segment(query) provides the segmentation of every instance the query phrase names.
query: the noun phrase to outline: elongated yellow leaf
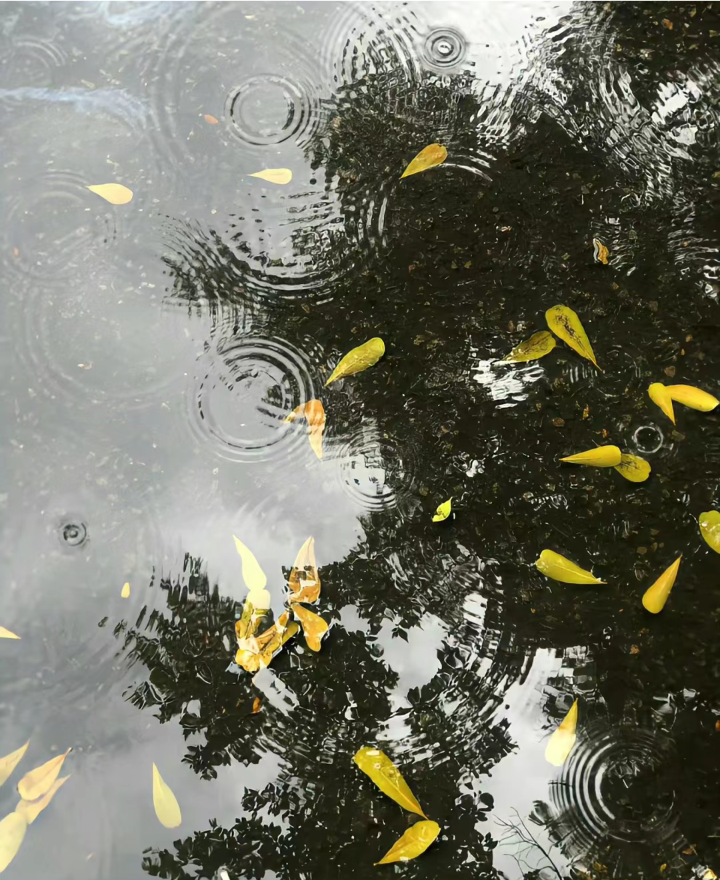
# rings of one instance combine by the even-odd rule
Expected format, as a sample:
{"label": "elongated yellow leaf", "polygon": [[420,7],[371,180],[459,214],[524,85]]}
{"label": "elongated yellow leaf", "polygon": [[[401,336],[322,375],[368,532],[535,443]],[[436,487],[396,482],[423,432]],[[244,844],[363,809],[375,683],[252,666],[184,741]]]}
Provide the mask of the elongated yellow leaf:
{"label": "elongated yellow leaf", "polygon": [[293,604],[293,612],[302,625],[303,631],[308,647],[312,650],[316,652],[320,651],[322,639],[328,630],[328,624],[317,614],[298,603]]}
{"label": "elongated yellow leaf", "polygon": [[125,599],[130,597],[131,590],[130,583],[126,582],[123,586],[121,592],[121,597]]}
{"label": "elongated yellow leaf", "polygon": [[672,565],[667,568],[663,573],[644,594],[642,598],[642,603],[645,608],[652,613],[656,614],[660,612],[664,607],[675,582],[682,556],[682,553]]}
{"label": "elongated yellow leaf", "polygon": [[237,550],[242,559],[242,572],[244,581],[249,591],[265,589],[267,578],[252,552],[235,536],[233,536]]}
{"label": "elongated yellow leaf", "polygon": [[667,388],[660,383],[652,383],[648,389],[648,394],[652,402],[656,404],[671,421],[675,425],[675,419],[672,399]]}
{"label": "elongated yellow leaf", "polygon": [[401,177],[401,179],[437,166],[443,163],[447,157],[447,150],[443,145],[437,144],[431,144],[418,153],[405,169]]}
{"label": "elongated yellow leaf", "polygon": [[435,513],[432,518],[432,522],[440,522],[445,520],[450,516],[452,509],[452,496],[450,499],[440,504],[437,508]]}
{"label": "elongated yellow leaf", "polygon": [[602,584],[606,581],[597,579],[588,571],[581,568],[571,561],[556,552],[546,549],[541,554],[535,566],[544,574],[552,579],[567,583],[578,584]]}
{"label": "elongated yellow leaf", "polygon": [[715,552],[720,553],[720,512],[713,510],[707,512],[701,513],[699,517],[699,524],[702,536],[706,542]]}
{"label": "elongated yellow leaf", "polygon": [[23,841],[27,828],[27,823],[24,817],[13,811],[0,822],[0,874],[4,871],[16,855]]}
{"label": "elongated yellow leaf", "polygon": [[286,417],[285,422],[293,422],[299,416],[305,418],[309,428],[309,437],[310,445],[319,460],[323,458],[323,453],[322,442],[326,421],[325,411],[322,402],[318,400],[311,400],[297,407]]}
{"label": "elongated yellow leaf", "polygon": [[93,185],[86,186],[88,189],[101,197],[111,204],[116,205],[123,205],[129,203],[133,197],[133,192],[128,188],[120,184],[112,183],[107,184]]}
{"label": "elongated yellow leaf", "polygon": [[0,638],[12,639],[19,640],[21,637],[1,626],[0,627]]}
{"label": "elongated yellow leaf", "polygon": [[554,337],[549,331],[539,331],[534,334],[528,339],[522,342],[514,348],[503,360],[506,362],[512,362],[516,363],[533,361],[543,357],[552,351],[556,346],[556,342]]}
{"label": "elongated yellow leaf", "polygon": [[672,400],[693,409],[705,412],[711,411],[717,407],[720,402],[717,398],[707,392],[693,386],[687,385],[671,385],[665,387]]}
{"label": "elongated yellow leaf", "polygon": [[181,811],[177,800],[174,794],[162,777],[155,763],[153,763],[153,804],[157,817],[161,824],[168,828],[174,828],[180,825],[182,820]]}
{"label": "elongated yellow leaf", "polygon": [[567,758],[576,741],[576,730],[578,714],[578,704],[576,700],[561,723],[551,736],[547,744],[545,752],[545,759],[554,766],[562,766]]}
{"label": "elongated yellow leaf", "polygon": [[546,311],[546,321],[551,331],[579,354],[593,363],[596,368],[601,369],[598,365],[590,342],[577,314],[571,308],[561,305],[557,305]]}
{"label": "elongated yellow leaf", "polygon": [[4,784],[12,773],[24,755],[29,745],[29,739],[24,745],[0,759],[0,785]]}
{"label": "elongated yellow leaf", "polygon": [[593,239],[594,256],[597,261],[606,265],[608,264],[609,250],[599,239]]}
{"label": "elongated yellow leaf", "polygon": [[619,465],[614,468],[626,479],[633,482],[642,482],[648,479],[651,472],[651,466],[644,458],[630,454],[623,454]]}
{"label": "elongated yellow leaf", "polygon": [[18,784],[18,791],[23,800],[32,801],[41,797],[51,788],[58,776],[65,760],[71,749],[70,747],[65,753],[50,760],[25,774]]}
{"label": "elongated yellow leaf", "polygon": [[275,168],[271,169],[266,169],[253,173],[248,176],[258,178],[277,185],[287,185],[292,179],[292,170],[285,168]]}
{"label": "elongated yellow leaf", "polygon": [[353,349],[342,358],[325,384],[326,386],[339,379],[363,371],[376,363],[385,354],[385,346],[383,340],[378,337],[374,337],[363,344]]}
{"label": "elongated yellow leaf", "polygon": [[436,822],[429,820],[421,820],[410,827],[382,858],[375,865],[386,864],[396,862],[406,862],[422,854],[435,840],[440,832],[440,827]]}
{"label": "elongated yellow leaf", "polygon": [[355,755],[353,759],[356,764],[380,789],[384,793],[405,809],[426,818],[425,814],[399,771],[388,757],[380,750],[368,747],[362,747]]}
{"label": "elongated yellow leaf", "polygon": [[47,793],[43,796],[34,801],[21,800],[15,808],[15,812],[22,816],[26,821],[28,825],[33,823],[37,817],[48,805],[58,790],[70,777],[70,775],[57,779]]}
{"label": "elongated yellow leaf", "polygon": [[317,568],[314,547],[314,537],[309,537],[299,550],[289,577],[288,584],[290,590],[289,603],[299,602],[314,603],[320,597],[321,583]]}
{"label": "elongated yellow leaf", "polygon": [[560,459],[562,462],[575,463],[589,466],[602,467],[615,467],[621,463],[622,455],[621,451],[617,446],[611,445],[607,445],[598,447]]}

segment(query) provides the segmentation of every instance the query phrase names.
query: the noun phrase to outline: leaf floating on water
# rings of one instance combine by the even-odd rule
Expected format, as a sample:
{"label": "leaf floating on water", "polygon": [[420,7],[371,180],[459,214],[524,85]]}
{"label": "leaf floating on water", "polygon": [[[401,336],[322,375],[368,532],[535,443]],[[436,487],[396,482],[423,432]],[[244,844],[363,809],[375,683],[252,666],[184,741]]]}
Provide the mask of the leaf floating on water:
{"label": "leaf floating on water", "polygon": [[165,782],[161,776],[157,766],[153,762],[153,801],[154,807],[157,817],[161,824],[167,828],[174,828],[180,825],[182,820],[180,808],[177,800],[174,794],[170,788]]}
{"label": "leaf floating on water", "polygon": [[563,765],[576,741],[576,730],[578,715],[578,703],[576,699],[561,723],[551,736],[547,744],[545,752],[545,759],[553,765],[558,767]]}
{"label": "leaf floating on water", "polygon": [[233,536],[237,550],[242,560],[242,574],[246,585],[250,591],[264,589],[267,582],[267,578],[253,554],[236,536]]}
{"label": "leaf floating on water", "polygon": [[717,398],[707,392],[693,386],[687,385],[673,385],[669,386],[665,386],[668,393],[673,401],[699,411],[708,412],[716,408],[720,402]]}
{"label": "leaf floating on water", "polygon": [[121,598],[126,599],[130,597],[131,590],[129,581],[123,585],[121,592]]}
{"label": "leaf floating on water", "polygon": [[399,771],[388,757],[380,750],[368,747],[362,747],[355,755],[353,759],[356,764],[380,789],[384,793],[405,809],[426,818],[425,814]]}
{"label": "leaf floating on water", "polygon": [[663,610],[672,588],[675,582],[682,557],[682,553],[672,565],[667,568],[663,573],[645,593],[642,598],[642,605],[651,613],[656,614]]}
{"label": "leaf floating on water", "polygon": [[556,552],[546,549],[541,554],[535,564],[539,571],[552,579],[567,583],[578,584],[602,584],[606,582],[596,578],[588,571],[581,568],[571,561]]}
{"label": "leaf floating on water", "polygon": [[437,144],[431,144],[423,149],[408,165],[401,176],[401,179],[437,166],[443,163],[447,157],[447,150],[443,145]]}
{"label": "leaf floating on water", "polygon": [[699,524],[702,536],[706,542],[715,552],[720,553],[720,512],[713,510],[707,512],[701,513],[699,517]]}
{"label": "leaf floating on water", "polygon": [[289,639],[298,632],[299,628],[297,624],[290,621],[290,611],[285,611],[275,624],[256,637],[252,635],[245,638],[238,638],[238,648],[235,658],[235,662],[248,672],[254,673],[268,666],[276,654]]}
{"label": "leaf floating on water", "polygon": [[309,427],[309,437],[310,445],[319,460],[323,458],[322,440],[326,422],[325,411],[321,400],[311,400],[297,407],[286,417],[285,422],[293,422],[298,417],[304,417]]}
{"label": "leaf floating on water", "polygon": [[302,626],[307,645],[311,650],[316,652],[320,651],[322,639],[328,630],[328,624],[318,615],[296,602],[293,606],[294,614],[300,622]]}
{"label": "leaf floating on water", "polygon": [[59,774],[63,764],[71,749],[70,747],[65,753],[54,758],[27,773],[19,782],[17,788],[23,800],[32,801],[42,797],[53,785]]}
{"label": "leaf floating on water", "polygon": [[0,759],[0,787],[8,779],[24,755],[29,745],[29,739],[24,745]]}
{"label": "leaf floating on water", "polygon": [[210,114],[204,114],[203,118],[206,122],[207,123],[211,125],[217,125],[220,121],[215,117]]}
{"label": "leaf floating on water", "polygon": [[292,179],[292,170],[285,168],[275,168],[271,169],[266,169],[253,173],[248,176],[258,178],[277,185],[287,185]]}
{"label": "leaf floating on water", "polygon": [[405,832],[376,865],[386,864],[396,862],[406,862],[420,855],[435,841],[441,830],[439,824],[430,820],[418,821],[409,828]]}
{"label": "leaf floating on water", "polygon": [[266,608],[256,608],[250,600],[249,596],[253,594],[256,598],[261,595],[264,601],[264,594],[268,591],[262,590],[249,594],[245,601],[241,618],[235,623],[235,630],[238,641],[250,637],[256,632],[261,620],[268,612]]}
{"label": "leaf floating on water", "polygon": [[608,264],[609,249],[598,239],[593,239],[594,255],[595,260],[606,265]]}
{"label": "leaf floating on water", "polygon": [[0,627],[0,638],[12,639],[16,640],[20,640],[21,637],[1,626]]}
{"label": "leaf floating on water", "polygon": [[24,817],[13,811],[0,822],[0,873],[4,871],[16,855],[23,841],[27,828],[27,823]]}
{"label": "leaf floating on water", "polygon": [[48,805],[58,790],[70,777],[70,775],[57,779],[48,792],[43,796],[34,801],[21,800],[15,808],[15,812],[22,816],[26,821],[28,825],[33,823],[37,817]]}
{"label": "leaf floating on water", "polygon": [[289,577],[288,583],[290,590],[289,603],[297,602],[314,603],[320,597],[321,583],[317,568],[314,547],[315,543],[313,537],[309,537],[299,550]]}
{"label": "leaf floating on water", "polygon": [[642,482],[648,479],[651,472],[651,466],[646,460],[638,456],[630,454],[622,454],[620,463],[614,468],[626,479],[633,482]]}
{"label": "leaf floating on water", "polygon": [[133,198],[133,192],[128,188],[120,184],[112,183],[107,184],[95,185],[86,186],[88,189],[101,197],[111,204],[116,205],[123,205],[129,203]]}
{"label": "leaf floating on water", "polygon": [[432,522],[440,522],[445,520],[450,516],[452,509],[452,496],[450,499],[440,504],[437,508],[435,513],[432,518]]}
{"label": "leaf floating on water", "polygon": [[363,344],[353,349],[342,358],[325,384],[326,386],[339,379],[363,371],[374,365],[385,354],[385,346],[383,340],[378,337],[374,337]]}
{"label": "leaf floating on water", "polygon": [[671,421],[675,425],[675,419],[672,399],[668,390],[662,383],[652,383],[648,389],[648,394],[652,402],[656,404]]}
{"label": "leaf floating on water", "polygon": [[556,346],[556,342],[554,336],[548,331],[539,331],[526,340],[522,342],[511,351],[502,361],[507,362],[517,363],[533,361],[543,357],[552,351]]}
{"label": "leaf floating on water", "polygon": [[621,463],[622,455],[621,451],[617,446],[611,445],[605,445],[560,459],[560,461],[598,467],[616,467]]}
{"label": "leaf floating on water", "polygon": [[591,344],[577,314],[567,306],[557,305],[546,311],[546,320],[551,331],[579,354],[593,363],[595,367],[599,369]]}

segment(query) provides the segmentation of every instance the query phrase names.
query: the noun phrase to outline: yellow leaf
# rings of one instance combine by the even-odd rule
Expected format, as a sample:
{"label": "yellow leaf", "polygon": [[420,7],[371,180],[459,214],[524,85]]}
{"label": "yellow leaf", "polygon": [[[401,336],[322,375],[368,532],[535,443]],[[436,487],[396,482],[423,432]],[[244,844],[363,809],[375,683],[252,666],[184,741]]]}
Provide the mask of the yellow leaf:
{"label": "yellow leaf", "polygon": [[268,590],[264,589],[255,589],[248,593],[246,600],[252,607],[255,612],[267,612],[271,606],[271,596]]}
{"label": "yellow leaf", "polygon": [[578,714],[578,704],[576,700],[561,723],[551,736],[547,744],[545,752],[545,759],[554,766],[562,766],[567,758],[576,741],[576,730]]}
{"label": "yellow leaf", "polygon": [[432,520],[434,522],[440,522],[446,520],[450,516],[452,508],[452,497],[437,507],[435,515],[433,515]]}
{"label": "yellow leaf", "polygon": [[608,263],[609,249],[598,239],[593,239],[594,256],[597,261],[607,265]]}
{"label": "yellow leaf", "polygon": [[211,125],[215,125],[219,123],[219,121],[217,118],[210,114],[204,114],[203,118],[207,123]]}
{"label": "yellow leaf", "polygon": [[29,745],[29,739],[24,745],[0,759],[0,785],[4,784],[12,773],[24,755]]}
{"label": "yellow leaf", "polygon": [[15,812],[22,816],[26,821],[28,825],[33,823],[37,817],[48,805],[58,790],[70,777],[70,775],[57,779],[53,785],[45,795],[33,801],[21,800],[15,808]]}
{"label": "yellow leaf", "polygon": [[560,461],[598,467],[615,467],[621,463],[622,454],[619,448],[613,445],[605,445],[560,459]]}
{"label": "yellow leaf", "polygon": [[593,363],[595,367],[599,369],[591,344],[583,327],[576,313],[567,306],[557,305],[546,311],[546,320],[551,331],[579,354]]}
{"label": "yellow leaf", "polygon": [[322,639],[328,630],[328,624],[318,615],[298,603],[293,605],[293,612],[300,622],[302,626],[307,645],[312,650],[316,652],[320,651]]}
{"label": "yellow leaf", "polygon": [[267,591],[263,590],[248,594],[244,604],[242,615],[240,620],[236,621],[235,628],[236,636],[239,641],[254,635],[262,618],[267,614],[267,608],[255,608],[249,597],[252,595],[257,597],[258,593],[264,600],[264,595]]}
{"label": "yellow leaf", "polygon": [[292,170],[285,168],[275,168],[271,169],[266,169],[250,174],[249,176],[261,179],[277,185],[287,185],[292,179]]}
{"label": "yellow leaf", "polygon": [[556,347],[556,342],[554,337],[549,331],[539,331],[534,334],[528,339],[522,342],[517,346],[502,360],[506,362],[526,362],[536,360],[546,355]]}
{"label": "yellow leaf", "polygon": [[435,822],[430,820],[418,821],[409,828],[405,832],[380,861],[376,862],[375,865],[386,864],[396,862],[406,862],[422,854],[435,840],[440,832],[440,826]]}
{"label": "yellow leaf", "polygon": [[699,524],[702,536],[706,542],[715,552],[720,553],[720,512],[713,510],[707,512],[701,513],[699,517]]}
{"label": "yellow leaf", "polygon": [[260,697],[255,697],[252,705],[251,714],[258,714],[261,710],[262,701]]}
{"label": "yellow leaf", "polygon": [[623,454],[619,465],[614,468],[626,479],[633,482],[642,482],[648,479],[651,472],[651,466],[644,458],[630,454]]}
{"label": "yellow leaf", "polygon": [[13,811],[0,822],[0,873],[4,871],[16,855],[23,841],[27,828],[27,822],[22,816]]}
{"label": "yellow leaf", "polygon": [[172,791],[162,778],[154,762],[153,764],[153,801],[154,807],[157,817],[161,824],[167,828],[174,828],[180,825],[182,820],[180,808],[177,799]]}
{"label": "yellow leaf", "polygon": [[363,344],[353,349],[343,357],[325,384],[326,386],[339,379],[365,370],[376,363],[385,354],[385,346],[383,340],[378,337],[374,337]]}
{"label": "yellow leaf", "polygon": [[323,459],[322,439],[326,421],[325,411],[322,402],[318,400],[311,400],[297,407],[286,417],[285,422],[291,422],[300,416],[304,416],[309,427],[309,438],[310,444],[318,459]]}
{"label": "yellow leaf", "polygon": [[249,636],[245,638],[238,638],[238,648],[235,658],[235,662],[248,672],[255,673],[261,668],[266,668],[282,647],[299,629],[298,624],[289,621],[290,611],[285,611],[274,625],[270,627],[258,636]]}
{"label": "yellow leaf", "polygon": [[675,582],[682,556],[682,553],[669,568],[667,568],[663,573],[645,593],[642,598],[642,605],[650,612],[656,614],[660,612],[664,607]]}
{"label": "yellow leaf", "polygon": [[693,409],[705,412],[708,412],[716,408],[720,402],[716,397],[698,388],[688,385],[673,385],[665,387],[672,400]]}
{"label": "yellow leaf", "polygon": [[108,183],[109,184],[93,185],[85,187],[100,196],[111,204],[116,205],[123,205],[129,203],[133,197],[133,192],[128,188],[120,184]]}
{"label": "yellow leaf", "polygon": [[655,403],[671,421],[675,425],[675,419],[672,399],[668,390],[665,386],[660,383],[652,383],[647,390],[651,401]]}
{"label": "yellow leaf", "polygon": [[581,568],[563,556],[550,550],[545,549],[536,562],[536,567],[544,574],[552,579],[567,583],[578,584],[602,584],[606,582],[596,578],[589,572]]}
{"label": "yellow leaf", "polygon": [[242,560],[242,572],[244,581],[249,591],[264,589],[267,579],[263,571],[251,551],[235,536],[233,536],[237,550]]}
{"label": "yellow leaf", "polygon": [[121,593],[121,597],[125,599],[130,597],[131,587],[130,589],[130,584],[131,583],[127,582],[123,585]]}
{"label": "yellow leaf", "polygon": [[1,626],[0,627],[0,638],[13,639],[19,640],[21,637]]}
{"label": "yellow leaf", "polygon": [[299,602],[314,603],[320,596],[321,584],[317,568],[314,547],[314,537],[309,537],[300,549],[289,577],[288,583],[290,590],[289,603]]}
{"label": "yellow leaf", "polygon": [[27,773],[19,782],[17,788],[23,800],[32,801],[42,797],[52,786],[59,774],[64,761],[71,750],[70,747],[65,753],[54,758]]}
{"label": "yellow leaf", "polygon": [[437,166],[443,163],[447,157],[447,150],[443,145],[437,144],[431,144],[418,153],[405,169],[401,177],[401,179]]}
{"label": "yellow leaf", "polygon": [[362,747],[355,755],[353,759],[356,764],[380,789],[384,793],[405,809],[426,818],[425,814],[399,771],[386,755],[380,750],[368,747]]}

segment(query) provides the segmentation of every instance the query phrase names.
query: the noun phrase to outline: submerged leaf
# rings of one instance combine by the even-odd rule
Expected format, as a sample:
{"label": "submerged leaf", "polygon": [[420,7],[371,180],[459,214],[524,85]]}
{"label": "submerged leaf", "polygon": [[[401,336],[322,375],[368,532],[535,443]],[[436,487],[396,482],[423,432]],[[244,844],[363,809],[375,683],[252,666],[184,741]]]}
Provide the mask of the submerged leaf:
{"label": "submerged leaf", "polygon": [[288,583],[290,590],[289,603],[299,602],[314,603],[320,596],[321,584],[317,568],[314,547],[314,537],[309,537],[299,550],[289,577]]}
{"label": "submerged leaf", "polygon": [[630,454],[623,454],[619,465],[614,468],[626,479],[633,482],[642,482],[648,479],[651,472],[651,466],[646,460],[638,456]]}
{"label": "submerged leaf", "polygon": [[720,553],[720,512],[713,510],[707,512],[701,513],[699,517],[699,524],[702,536],[706,542],[715,552]]}
{"label": "submerged leaf", "polygon": [[163,779],[155,763],[153,763],[153,804],[157,817],[161,824],[167,828],[174,828],[180,825],[182,820],[180,808],[177,800],[173,792]]}
{"label": "submerged leaf", "polygon": [[435,840],[440,832],[440,827],[436,822],[429,820],[422,820],[409,827],[397,842],[391,848],[376,865],[386,864],[396,862],[406,862],[422,854]]}
{"label": "submerged leaf", "polygon": [[425,814],[399,771],[388,757],[380,750],[368,747],[362,747],[354,756],[353,760],[356,764],[380,789],[384,793],[405,809],[426,818]]}
{"label": "submerged leaf", "polygon": [[43,796],[33,801],[21,800],[15,808],[15,812],[21,815],[26,821],[29,826],[48,805],[58,790],[70,777],[70,775],[57,779],[47,793]]}
{"label": "submerged leaf", "polygon": [[27,773],[19,782],[17,788],[23,800],[32,801],[42,797],[53,785],[59,774],[65,760],[71,749],[70,747],[65,753],[54,758]]}
{"label": "submerged leaf", "polygon": [[131,590],[129,581],[123,585],[121,592],[121,598],[125,599],[130,597]]}
{"label": "submerged leaf", "polygon": [[0,822],[0,873],[4,871],[16,855],[23,841],[27,828],[27,823],[24,817],[13,811]]}
{"label": "submerged leaf", "polygon": [[293,612],[302,625],[303,631],[308,647],[312,650],[316,652],[320,651],[322,639],[328,630],[328,624],[317,614],[298,603],[293,605]]}
{"label": "submerged leaf", "polygon": [[112,205],[123,205],[129,203],[133,197],[133,192],[128,188],[120,184],[112,183],[107,184],[91,185],[86,187],[91,191],[100,196]]}
{"label": "submerged leaf", "polygon": [[617,446],[611,445],[605,445],[560,459],[560,461],[598,467],[615,467],[621,463],[622,455],[621,451]]}
{"label": "submerged leaf", "polygon": [[576,730],[578,714],[578,703],[576,699],[561,723],[551,736],[547,744],[545,752],[545,759],[554,766],[562,766],[567,758],[576,741]]}
{"label": "submerged leaf", "polygon": [[285,422],[293,422],[298,417],[304,417],[309,427],[309,437],[310,445],[319,460],[323,458],[322,440],[326,422],[325,411],[321,400],[311,400],[297,407],[286,417]]}
{"label": "submerged leaf", "polygon": [[578,584],[602,584],[606,582],[596,578],[588,571],[581,568],[571,561],[556,552],[546,549],[541,554],[535,564],[539,571],[552,579],[567,583]]}
{"label": "submerged leaf", "polygon": [[20,640],[21,637],[1,626],[0,627],[0,638],[12,639],[16,640]]}
{"label": "submerged leaf", "polygon": [[515,347],[502,361],[516,363],[533,361],[545,356],[553,350],[556,346],[556,342],[554,337],[549,331],[540,331],[533,334],[529,339],[525,340]]}
{"label": "submerged leaf", "polygon": [[256,559],[250,550],[235,536],[233,536],[237,550],[242,560],[242,574],[246,585],[250,591],[257,589],[264,589],[267,579],[264,573]]}
{"label": "submerged leaf", "polygon": [[672,565],[667,568],[663,573],[644,594],[642,598],[642,603],[645,608],[652,613],[656,614],[660,612],[664,607],[675,582],[682,556],[682,553]]}
{"label": "submerged leaf", "polygon": [[285,168],[275,168],[271,169],[266,169],[253,173],[248,176],[258,178],[277,185],[287,185],[292,179],[292,170]]}
{"label": "submerged leaf", "polygon": [[656,404],[671,421],[675,425],[675,419],[672,399],[668,390],[662,383],[652,383],[648,389],[648,394],[652,402]]}
{"label": "submerged leaf", "polygon": [[720,402],[717,398],[707,392],[693,386],[687,385],[673,385],[665,387],[672,400],[693,409],[705,412],[711,411],[717,407]]}
{"label": "submerged leaf", "polygon": [[557,305],[546,311],[546,321],[551,331],[579,354],[593,363],[595,367],[599,369],[591,344],[578,316],[571,308],[561,305]]}
{"label": "submerged leaf", "polygon": [[418,153],[405,169],[401,177],[401,179],[437,166],[443,163],[447,157],[447,150],[443,145],[437,144],[431,144]]}
{"label": "submerged leaf", "polygon": [[24,755],[29,745],[29,739],[24,745],[0,759],[0,785],[4,784],[10,776]]}
{"label": "submerged leaf", "polygon": [[385,354],[385,346],[383,340],[378,337],[374,337],[352,350],[342,358],[325,384],[326,386],[339,379],[363,371],[376,363]]}
{"label": "submerged leaf", "polygon": [[440,504],[437,508],[435,513],[432,518],[432,522],[440,522],[445,520],[450,516],[452,509],[452,496],[450,499]]}
{"label": "submerged leaf", "polygon": [[608,263],[609,249],[598,239],[593,239],[594,257],[597,261],[607,265]]}

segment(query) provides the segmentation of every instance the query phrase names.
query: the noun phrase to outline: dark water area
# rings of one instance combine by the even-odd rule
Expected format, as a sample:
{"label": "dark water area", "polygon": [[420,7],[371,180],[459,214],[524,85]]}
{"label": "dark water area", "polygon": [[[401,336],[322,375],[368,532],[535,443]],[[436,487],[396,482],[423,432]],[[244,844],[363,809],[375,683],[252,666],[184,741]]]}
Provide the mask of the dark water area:
{"label": "dark water area", "polygon": [[[405,877],[711,880],[720,869],[720,559],[701,538],[697,516],[720,505],[720,416],[677,406],[675,427],[646,395],[652,381],[720,389],[720,9],[713,3],[87,3],[5,3],[0,10],[1,533],[0,624],[22,639],[0,639],[0,755],[31,743],[18,768],[0,790],[0,818],[15,809],[21,775],[73,746],[62,770],[72,776],[29,829],[5,876],[21,880],[75,880]],[[284,611],[287,578],[302,542],[313,535],[323,592],[315,609],[331,626],[318,654],[297,637],[257,676],[235,666],[235,629],[247,592],[233,534],[251,549],[266,575],[275,619]],[[384,750],[442,832],[430,850],[406,865],[373,867],[415,818],[379,792],[351,759],[363,745]],[[604,373],[562,344],[539,362],[499,363],[511,348],[545,326],[545,311],[559,302],[578,312]],[[653,471],[647,483],[629,483],[613,470],[562,465],[557,459],[604,442],[648,459]],[[581,587],[548,580],[534,566],[545,547],[564,554],[608,583]],[[379,335],[387,353],[373,368],[324,387],[342,354]],[[545,761],[545,745],[576,699],[579,709],[576,745],[561,768]],[[651,616],[641,605],[642,592],[682,553],[681,571],[664,612]],[[325,407],[324,458],[314,456],[303,424],[283,420],[311,398]],[[152,763],[178,798],[183,822],[165,829],[153,809]],[[444,165],[400,181],[405,165],[431,142],[448,147]],[[134,192],[128,205],[111,205],[86,187],[119,182]],[[278,186],[248,175],[280,166],[292,170],[291,183]],[[454,516],[440,526],[431,521],[437,505],[452,495]],[[594,258],[594,238],[609,248],[607,265]]]}

